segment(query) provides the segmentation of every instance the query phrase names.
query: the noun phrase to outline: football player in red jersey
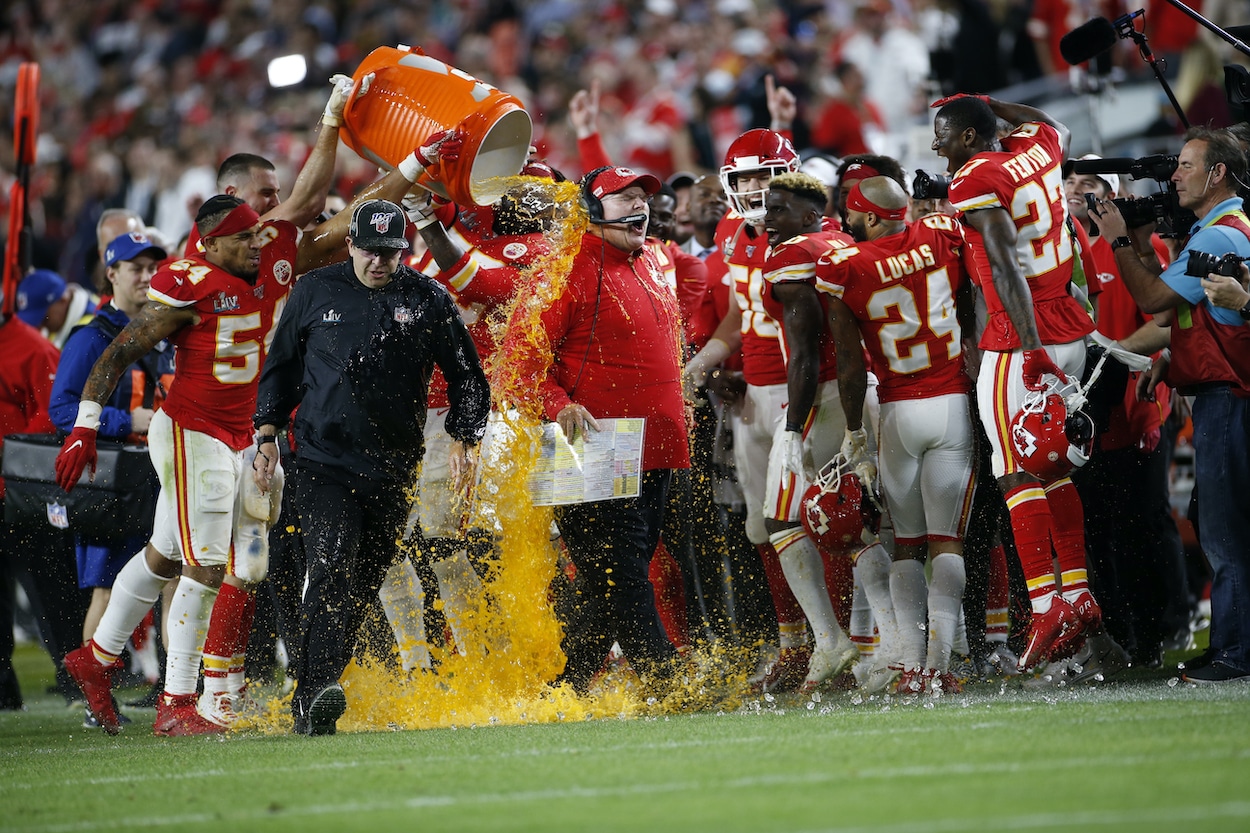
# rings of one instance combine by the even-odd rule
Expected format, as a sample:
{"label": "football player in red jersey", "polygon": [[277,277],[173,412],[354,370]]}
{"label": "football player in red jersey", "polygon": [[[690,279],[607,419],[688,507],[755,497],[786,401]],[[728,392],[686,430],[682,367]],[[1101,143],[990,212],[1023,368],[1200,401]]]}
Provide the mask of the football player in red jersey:
{"label": "football player in red jersey", "polygon": [[[404,202],[410,220],[420,233],[426,250],[407,259],[407,264],[443,284],[457,302],[484,367],[488,368],[497,348],[498,319],[515,294],[527,269],[550,251],[545,234],[555,220],[557,207],[547,186],[564,178],[542,162],[530,161],[519,174],[527,179],[510,188],[494,206],[468,206],[431,202],[426,194],[408,196]],[[491,534],[472,530],[467,547],[461,521],[463,502],[453,488],[449,460],[452,438],[444,429],[450,406],[441,370],[436,368],[429,389],[424,456],[415,500],[408,519],[406,537],[419,527],[431,555],[429,565],[454,637],[462,650],[467,648],[463,609],[476,607],[480,590],[473,566],[465,556],[470,550],[476,557],[490,546]],[[419,604],[403,563],[389,572],[383,590],[392,599],[407,597]],[[481,449],[488,453],[501,420],[493,413]],[[394,628],[402,620],[390,614],[386,596],[383,603]],[[422,574],[428,566],[418,562]]]}
{"label": "football player in red jersey", "polygon": [[195,707],[199,668],[210,612],[233,554],[234,517],[242,501],[243,453],[253,438],[247,415],[254,410],[257,379],[278,303],[286,296],[286,287],[271,274],[261,276],[262,227],[257,212],[237,198],[220,195],[204,203],[196,218],[205,253],[169,263],[152,277],[147,304],[97,361],[84,386],[78,418],[57,462],[58,483],[71,490],[86,466],[94,468],[96,435],[100,410],[124,368],[166,338],[179,350],[175,376],[163,408],[149,427],[149,446],[162,486],[152,540],[123,569],[94,638],[67,658],[67,666],[87,696],[89,706],[105,731],[116,732],[117,718],[111,702],[111,675],[125,639],[150,608],[165,581],[183,571],[169,617],[170,640],[165,684],[154,732],[167,735],[221,733],[226,726],[207,720]]}
{"label": "football player in red jersey", "polygon": [[[765,525],[787,581],[812,628],[815,644],[800,691],[808,692],[848,669],[860,653],[839,625],[826,582],[823,556],[800,523],[802,496],[816,478],[816,470],[833,458],[852,423],[866,450],[868,436],[862,425],[862,403],[853,420],[844,415],[840,400],[837,367],[823,299],[814,286],[819,262],[854,241],[843,232],[823,230],[823,210],[828,198],[823,183],[808,174],[789,172],[773,177],[765,201],[764,227],[771,250],[762,269],[765,285],[762,294],[765,310],[780,324],[786,373],[784,418],[776,422],[767,467],[764,511]],[[854,556],[864,546],[858,541],[845,552],[831,553],[835,557]]]}
{"label": "football player in red jersey", "polygon": [[[961,549],[973,491],[973,440],[969,398],[970,380],[965,372],[956,297],[962,291],[961,313],[972,312],[962,253],[964,237],[954,217],[934,213],[911,225],[905,221],[909,197],[892,178],[872,177],[856,183],[847,197],[848,227],[858,244],[831,252],[818,268],[817,287],[828,300],[837,354],[849,375],[839,374],[848,413],[862,406],[865,370],[859,352],[861,335],[879,382],[880,417],[879,460],[881,483],[895,531],[895,556],[890,581],[904,669],[897,688],[902,693],[954,693],[960,687],[948,668],[966,578]],[[931,558],[932,580],[926,589],[925,558]]]}
{"label": "football player in red jersey", "polygon": [[[948,196],[965,228],[974,276],[984,296],[989,320],[979,342],[984,352],[977,383],[978,410],[992,446],[992,469],[1005,494],[1017,548],[1028,584],[1033,616],[1027,648],[1019,661],[1022,669],[1039,665],[1057,644],[1068,647],[1100,624],[1101,612],[1088,587],[1082,505],[1069,476],[1044,484],[1020,468],[1010,448],[1009,426],[1029,390],[1044,390],[1046,375],[1062,383],[1081,376],[1085,363],[1084,339],[1095,327],[1081,304],[1070,293],[1074,252],[1064,225],[1066,216],[1061,167],[1068,146],[1068,129],[1038,109],[976,96],[959,96],[937,102],[932,149],[947,160],[952,177]],[[998,118],[1016,126],[1014,131],[998,139]],[[1052,564],[1052,548],[1060,566],[1057,577]]]}
{"label": "football player in red jersey", "polygon": [[763,266],[769,244],[763,230],[764,202],[770,180],[777,174],[797,170],[799,159],[787,137],[773,130],[755,129],[742,134],[730,147],[719,175],[731,208],[718,225],[714,240],[728,269],[729,296],[726,313],[705,347],[688,364],[685,372],[698,387],[704,370],[718,365],[740,349],[747,388],[732,422],[735,465],[747,508],[746,535],[761,555],[778,621],[781,654],[762,684],[769,690],[796,689],[804,679],[811,652],[803,613],[786,580],[764,524],[763,510],[768,457],[776,424],[782,418],[786,395],[786,372],[779,344],[779,327],[763,306]]}

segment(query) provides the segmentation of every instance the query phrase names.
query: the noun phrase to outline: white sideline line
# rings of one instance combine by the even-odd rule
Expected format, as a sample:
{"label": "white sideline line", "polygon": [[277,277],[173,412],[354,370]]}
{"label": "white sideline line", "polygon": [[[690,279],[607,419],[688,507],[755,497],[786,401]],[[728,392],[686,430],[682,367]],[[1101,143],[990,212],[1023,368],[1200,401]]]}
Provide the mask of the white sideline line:
{"label": "white sideline line", "polygon": [[[814,785],[855,780],[907,777],[931,779],[956,772],[963,775],[1016,773],[1034,770],[1052,772],[1067,760],[1034,761],[1026,762],[989,762],[982,764],[945,764],[925,767],[835,770],[803,774],[781,773],[711,782],[694,781],[628,785],[616,787],[572,787],[549,790],[419,796],[385,801],[332,803],[286,807],[276,811],[266,806],[244,811],[164,816],[139,816],[17,828],[25,833],[78,833],[82,831],[173,827],[208,822],[227,825],[272,819],[286,819],[488,804],[522,804],[557,801],[596,801],[604,798],[657,795],[678,792],[734,791],[800,784]],[[883,827],[834,827],[793,833],[937,833],[969,830],[990,821],[996,829],[1022,829],[1163,820],[1191,821],[1214,818],[1250,817],[1250,802],[1228,802],[1220,804],[1152,809],[1148,811],[1081,811],[1013,816],[996,815],[986,819],[935,819]],[[1157,755],[1088,759],[1082,765],[1097,768],[1157,764]],[[1224,756],[1171,756],[1173,764],[1189,760],[1247,757],[1245,752]]]}

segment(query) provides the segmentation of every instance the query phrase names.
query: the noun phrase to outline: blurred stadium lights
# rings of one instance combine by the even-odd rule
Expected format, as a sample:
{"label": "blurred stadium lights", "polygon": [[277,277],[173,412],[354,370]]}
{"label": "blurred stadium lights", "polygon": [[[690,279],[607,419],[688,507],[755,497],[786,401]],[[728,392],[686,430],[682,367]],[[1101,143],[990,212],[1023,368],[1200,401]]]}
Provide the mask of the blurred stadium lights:
{"label": "blurred stadium lights", "polygon": [[304,80],[307,70],[305,59],[303,55],[294,54],[277,57],[271,60],[268,65],[268,79],[270,86],[277,88],[290,86],[298,84]]}

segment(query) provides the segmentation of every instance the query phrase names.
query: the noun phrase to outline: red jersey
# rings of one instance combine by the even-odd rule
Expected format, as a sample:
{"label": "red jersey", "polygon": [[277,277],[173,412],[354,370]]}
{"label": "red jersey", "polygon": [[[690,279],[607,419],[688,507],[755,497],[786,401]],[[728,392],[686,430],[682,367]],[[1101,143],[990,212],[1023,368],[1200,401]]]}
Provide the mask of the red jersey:
{"label": "red jersey", "polygon": [[[523,270],[550,250],[542,233],[502,236],[493,231],[493,213],[490,206],[456,210],[455,205],[439,209],[439,218],[445,222],[447,236],[465,252],[459,261],[449,269],[440,270],[429,251],[407,259],[408,265],[432,277],[447,288],[459,306],[484,368],[489,372],[491,359],[496,349],[495,337],[492,331],[492,320],[514,296]],[[445,380],[440,369],[436,367],[429,386],[428,408],[449,408]]]}
{"label": "red jersey", "polygon": [[149,288],[149,299],[175,307],[192,308],[200,320],[177,331],[169,340],[176,347],[174,380],[163,409],[181,427],[210,435],[237,451],[247,447],[251,442],[259,376],[274,329],[291,287],[298,231],[289,221],[268,222],[261,231],[266,240],[261,257],[261,269],[255,284],[233,275],[194,255],[165,265],[153,276]]}
{"label": "red jersey", "polygon": [[682,250],[678,244],[671,242],[665,243],[653,238],[648,238],[646,245],[653,251],[668,284],[675,292],[679,306],[685,343],[692,344],[697,334],[696,320],[706,294],[708,269],[703,260]]}
{"label": "red jersey", "polygon": [[[48,412],[51,393],[60,355],[56,347],[37,330],[14,316],[0,323],[0,370],[0,451],[6,434],[52,433],[55,429]],[[4,497],[4,483],[0,478],[0,498]]]}
{"label": "red jersey", "polygon": [[[822,231],[815,233],[797,236],[780,244],[769,253],[764,268],[764,279],[769,284],[801,282],[816,286],[817,264],[823,258],[827,259],[833,251],[854,245],[854,238],[840,231]],[[827,323],[828,315],[826,295],[820,296],[823,326],[819,336],[820,370],[818,381],[825,382],[837,379],[836,358],[833,339]],[[781,325],[783,337],[781,344],[783,359],[787,364],[792,348],[785,333],[783,307],[770,290],[763,293],[765,310]]]}
{"label": "red jersey", "polygon": [[768,244],[766,236],[732,210],[718,224],[715,238],[729,271],[734,298],[741,312],[742,356],[744,377],[748,384],[762,386],[787,383],[787,375],[780,345],[780,327],[764,308],[763,295],[763,267],[767,256]]}
{"label": "red jersey", "polygon": [[[1066,207],[1063,190],[1061,145],[1057,131],[1049,125],[1034,122],[1022,125],[999,141],[1005,150],[979,153],[957,171],[950,182],[948,197],[960,216],[977,209],[1002,208],[1010,214],[1017,230],[1017,260],[1031,290],[1038,333],[1043,344],[1064,344],[1079,340],[1094,329],[1092,319],[1068,291],[1073,269],[1073,245],[1065,227]],[[994,287],[989,262],[980,233],[970,226],[964,230],[974,276],[985,298],[988,320],[979,345],[984,349],[1002,352],[1020,348],[1020,341]]]}
{"label": "red jersey", "polygon": [[[651,250],[645,247],[635,255],[603,243],[598,237],[587,233],[570,272],[566,289],[542,315],[542,323],[555,355],[552,365],[536,380],[546,416],[553,421],[563,408],[576,401],[597,418],[645,417],[643,470],[689,467],[689,454],[681,380],[681,331],[676,299],[663,276]],[[539,369],[518,328],[516,348],[522,377],[537,374]]]}
{"label": "red jersey", "polygon": [[947,215],[933,214],[907,225],[905,231],[830,252],[818,265],[817,288],[843,300],[856,318],[878,380],[878,395],[881,402],[925,398],[969,391],[971,381],[964,368],[960,327],[956,316],[955,293],[967,277],[962,254],[964,238],[956,219]]}

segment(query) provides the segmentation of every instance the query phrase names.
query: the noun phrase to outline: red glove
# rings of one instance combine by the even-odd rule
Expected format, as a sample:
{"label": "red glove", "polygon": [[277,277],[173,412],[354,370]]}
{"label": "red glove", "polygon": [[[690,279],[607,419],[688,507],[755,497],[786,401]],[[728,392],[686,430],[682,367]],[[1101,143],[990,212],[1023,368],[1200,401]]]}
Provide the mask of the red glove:
{"label": "red glove", "polygon": [[463,138],[456,129],[440,131],[430,135],[415,152],[419,162],[428,169],[442,161],[456,161],[463,146]]}
{"label": "red glove", "polygon": [[974,97],[979,99],[988,104],[990,100],[989,96],[984,94],[972,95],[961,93],[957,93],[952,95],[941,98],[931,104],[930,108],[939,108],[954,100],[966,97]]}
{"label": "red glove", "polygon": [[97,458],[96,438],[98,431],[85,427],[75,427],[66,439],[62,449],[55,461],[55,467],[57,484],[67,493],[73,489],[85,468],[90,467],[90,474],[93,479],[96,470]]}
{"label": "red glove", "polygon": [[1051,359],[1044,349],[1037,349],[1023,351],[1023,378],[1026,389],[1037,391],[1045,389],[1040,377],[1046,374],[1054,375],[1061,383],[1065,383],[1069,380],[1066,375]]}

